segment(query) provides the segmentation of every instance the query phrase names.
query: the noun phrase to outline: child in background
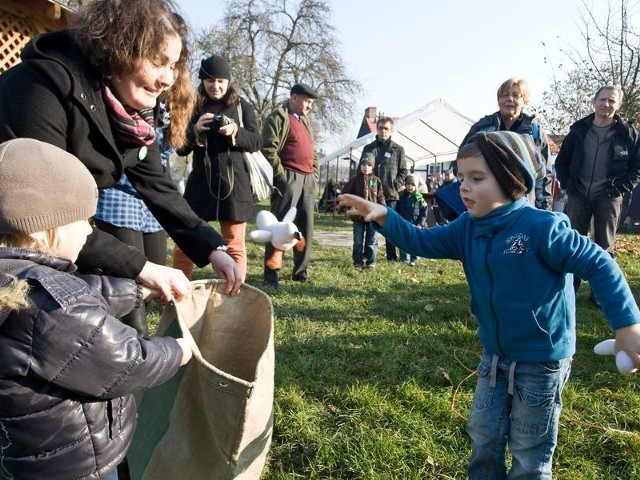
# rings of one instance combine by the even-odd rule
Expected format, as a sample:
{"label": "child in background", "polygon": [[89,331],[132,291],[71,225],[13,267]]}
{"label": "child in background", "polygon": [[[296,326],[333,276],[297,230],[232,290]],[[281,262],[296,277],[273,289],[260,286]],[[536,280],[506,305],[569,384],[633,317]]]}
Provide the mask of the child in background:
{"label": "child in background", "polygon": [[[359,171],[349,180],[342,190],[343,193],[353,194],[376,204],[385,205],[385,200],[382,185],[380,179],[373,174],[373,153],[364,157],[361,161],[359,167]],[[374,227],[369,221],[365,221],[360,217],[352,217],[353,223],[353,239],[352,258],[355,269],[362,269],[365,264],[367,268],[375,268],[376,262],[378,244]]]}
{"label": "child in background", "polygon": [[[467,209],[458,219],[444,226],[421,229],[404,220],[395,212],[357,197],[344,194],[340,199],[341,205],[355,209],[365,220],[375,222],[379,231],[403,250],[423,257],[456,259],[462,262],[470,289],[472,310],[479,323],[478,333],[483,347],[474,399],[467,425],[472,450],[468,470],[469,479],[551,478],[553,452],[556,447],[560,412],[562,407],[561,392],[568,378],[576,341],[575,303],[573,274],[588,281],[610,324],[616,331],[616,351],[625,350],[640,368],[640,312],[622,272],[609,254],[573,229],[564,214],[536,209],[523,197],[534,188],[535,166],[534,148],[524,137],[512,132],[477,133],[457,154],[458,175],[461,182],[460,194]],[[507,444],[512,458],[509,473],[506,464]]]}
{"label": "child in background", "polygon": [[132,393],[164,383],[191,359],[191,350],[186,340],[169,338],[143,338],[116,318],[127,313],[152,293],[132,280],[92,275],[76,275],[74,262],[92,229],[87,220],[95,212],[99,192],[92,175],[76,157],[52,145],[31,139],[14,139],[0,145],[0,419],[2,446],[0,453],[0,478],[17,478],[21,480],[117,479],[116,468],[128,449],[136,423],[136,405]]}
{"label": "child in background", "polygon": [[[414,174],[410,174],[405,177],[405,188],[399,194],[399,198],[396,204],[395,209],[402,218],[419,227],[424,227],[427,219],[427,210],[428,206],[421,193],[417,190],[418,180]],[[418,256],[406,252],[400,249],[400,261],[411,266],[415,266],[418,260]]]}

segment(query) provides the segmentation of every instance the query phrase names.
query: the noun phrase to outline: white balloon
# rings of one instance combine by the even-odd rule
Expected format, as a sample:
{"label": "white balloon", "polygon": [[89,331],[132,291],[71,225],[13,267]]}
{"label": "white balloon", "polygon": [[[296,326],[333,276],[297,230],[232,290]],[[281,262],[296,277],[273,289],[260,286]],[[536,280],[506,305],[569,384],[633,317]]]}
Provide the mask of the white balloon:
{"label": "white balloon", "polygon": [[616,356],[616,365],[619,371],[623,373],[634,373],[638,370],[635,367],[634,363],[627,353],[623,351],[619,351]]}

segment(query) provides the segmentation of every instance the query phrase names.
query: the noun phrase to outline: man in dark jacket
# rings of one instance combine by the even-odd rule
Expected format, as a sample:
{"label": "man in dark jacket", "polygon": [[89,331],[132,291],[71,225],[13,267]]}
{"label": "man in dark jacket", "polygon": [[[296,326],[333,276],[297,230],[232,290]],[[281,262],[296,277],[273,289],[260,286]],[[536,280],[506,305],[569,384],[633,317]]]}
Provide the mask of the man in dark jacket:
{"label": "man in dark jacket", "polygon": [[[408,172],[405,155],[404,148],[391,140],[391,136],[394,130],[394,122],[392,118],[388,117],[380,117],[377,122],[377,131],[376,140],[364,147],[361,156],[361,161],[373,154],[375,161],[373,173],[381,180],[383,187],[386,204],[389,208],[394,209],[399,196],[398,190],[401,190],[404,186],[404,181]],[[395,245],[386,240],[386,257],[388,261],[398,261],[398,258]]]}
{"label": "man in dark jacket", "polygon": [[[593,99],[594,113],[574,123],[563,143],[555,163],[557,176],[562,188],[566,190],[568,197],[566,212],[570,219],[572,227],[582,234],[587,234],[593,219],[593,241],[613,255],[616,229],[618,224],[621,209],[623,194],[632,190],[640,173],[640,145],[636,129],[617,114],[623,102],[623,92],[619,86],[606,85],[600,88]],[[577,278],[576,287],[580,284]]]}

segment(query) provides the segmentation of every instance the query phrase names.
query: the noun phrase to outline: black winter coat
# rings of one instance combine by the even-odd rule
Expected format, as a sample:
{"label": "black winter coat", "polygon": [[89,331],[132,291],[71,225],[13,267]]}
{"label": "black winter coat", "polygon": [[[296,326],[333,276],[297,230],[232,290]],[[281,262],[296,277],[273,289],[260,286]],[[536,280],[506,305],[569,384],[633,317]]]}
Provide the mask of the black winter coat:
{"label": "black winter coat", "polygon": [[137,332],[115,318],[129,312],[140,299],[134,280],[88,275],[81,278],[73,274],[76,267],[65,258],[45,257],[35,250],[0,248],[0,286],[8,273],[29,280],[30,308],[0,315],[0,471],[0,477],[27,480],[100,479],[115,468],[126,455],[136,424],[136,404],[132,393],[163,383],[177,373],[183,352],[175,339],[155,337],[148,339],[138,337]]}
{"label": "black winter coat", "polygon": [[208,180],[205,164],[205,147],[198,146],[193,131],[193,127],[203,113],[211,112],[212,103],[205,104],[204,110],[198,110],[193,116],[189,133],[189,145],[179,151],[182,156],[193,151],[193,169],[186,183],[184,198],[198,216],[207,221],[222,220],[245,222],[254,218],[254,205],[249,174],[243,156],[243,152],[257,152],[261,147],[262,139],[254,109],[246,100],[239,98],[243,116],[241,128],[237,105],[224,108],[218,112],[233,120],[239,127],[233,146],[231,137],[219,134],[216,128],[212,128],[207,135],[206,149],[211,166],[210,180]]}
{"label": "black winter coat", "polygon": [[[176,188],[167,170],[162,166],[157,142],[149,147],[134,147],[121,152],[115,142],[102,94],[102,74],[91,68],[65,30],[38,36],[26,46],[22,54],[23,61],[0,75],[0,142],[19,137],[34,138],[55,145],[77,156],[91,172],[99,188],[113,187],[124,173],[161,225],[186,254],[199,266],[207,265],[210,253],[224,243],[221,237],[192,211]],[[124,244],[108,234],[96,231],[89,238],[77,262],[81,270],[136,278],[146,261],[144,255],[134,248]]]}
{"label": "black winter coat", "polygon": [[[633,190],[634,186],[637,182],[640,174],[640,140],[637,132],[633,126],[616,115],[614,127],[615,131],[611,144],[610,161],[606,187],[607,196],[611,198],[617,197]],[[567,193],[572,194],[578,190],[576,186],[581,163],[583,162],[584,139],[596,114],[592,114],[572,124],[570,131],[565,138],[555,162],[557,176],[562,188],[566,189]]]}

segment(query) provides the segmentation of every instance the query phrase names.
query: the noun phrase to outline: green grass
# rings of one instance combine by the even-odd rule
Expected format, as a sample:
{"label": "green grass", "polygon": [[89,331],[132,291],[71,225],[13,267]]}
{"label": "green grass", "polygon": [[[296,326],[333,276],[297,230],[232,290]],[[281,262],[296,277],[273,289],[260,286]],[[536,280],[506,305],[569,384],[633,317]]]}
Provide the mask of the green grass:
{"label": "green grass", "polygon": [[[281,291],[271,293],[275,311],[276,364],[275,422],[272,446],[262,480],[309,479],[464,479],[470,450],[465,425],[475,385],[474,370],[481,351],[474,320],[468,314],[468,291],[462,270],[458,262],[421,259],[417,267],[388,263],[382,258],[375,271],[354,271],[349,248],[313,247],[310,285],[284,280]],[[618,375],[612,357],[598,357],[591,352],[594,344],[613,335],[601,312],[589,302],[585,287],[578,298],[578,324],[577,351],[570,380],[563,394],[564,404],[554,468],[557,480],[640,479],[640,390],[637,376]],[[638,237],[621,235],[619,260],[638,299]],[[247,283],[262,288],[262,247],[248,242],[249,268]],[[341,216],[317,216],[316,230],[349,230],[352,225]],[[196,271],[196,278],[212,277],[211,268]],[[288,277],[292,263],[289,259],[282,275]]]}

